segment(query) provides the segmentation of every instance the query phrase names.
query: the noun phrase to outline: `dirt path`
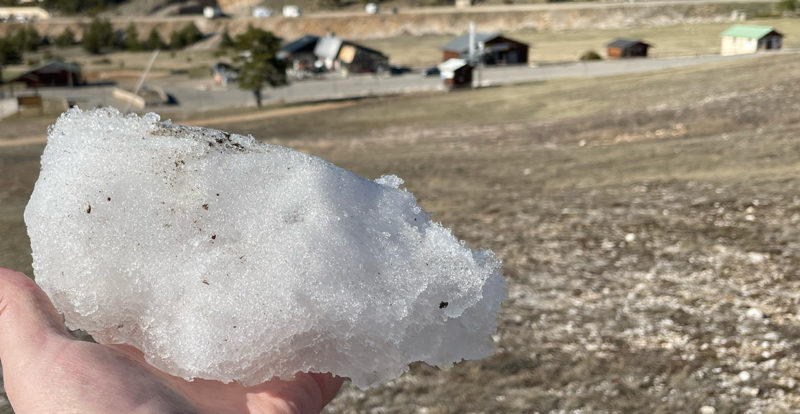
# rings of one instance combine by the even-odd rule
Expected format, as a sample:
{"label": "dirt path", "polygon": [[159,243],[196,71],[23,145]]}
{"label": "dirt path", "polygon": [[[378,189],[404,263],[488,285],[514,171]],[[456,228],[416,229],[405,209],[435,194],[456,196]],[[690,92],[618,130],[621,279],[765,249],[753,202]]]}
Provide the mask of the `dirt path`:
{"label": "dirt path", "polygon": [[25,145],[42,144],[46,143],[46,136],[31,136],[6,140],[0,141],[0,148],[7,147],[21,146]]}
{"label": "dirt path", "polygon": [[[179,123],[186,125],[206,126],[224,123],[249,121],[267,119],[315,112],[341,108],[354,105],[357,101],[344,101],[340,102],[330,102],[308,105],[280,108],[272,110],[255,112],[244,114],[185,120]],[[46,144],[46,136],[37,135],[5,140],[0,140],[0,148],[28,145]]]}
{"label": "dirt path", "polygon": [[328,102],[316,104],[288,107],[265,111],[261,111],[236,115],[231,115],[208,118],[192,119],[181,121],[182,124],[189,125],[200,125],[205,126],[226,123],[259,120],[303,114],[340,108],[354,105],[357,101],[341,101],[339,102]]}

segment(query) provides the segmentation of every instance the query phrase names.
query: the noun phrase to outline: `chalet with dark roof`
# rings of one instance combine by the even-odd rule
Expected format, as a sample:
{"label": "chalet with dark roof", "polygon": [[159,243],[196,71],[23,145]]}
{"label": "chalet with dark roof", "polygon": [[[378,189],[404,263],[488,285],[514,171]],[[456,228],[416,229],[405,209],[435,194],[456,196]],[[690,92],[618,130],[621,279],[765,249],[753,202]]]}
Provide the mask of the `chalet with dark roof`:
{"label": "chalet with dark roof", "polygon": [[10,82],[22,82],[31,87],[72,87],[82,84],[82,79],[80,65],[53,60],[30,70],[20,75]]}
{"label": "chalet with dark roof", "polygon": [[351,73],[371,73],[385,71],[389,67],[388,63],[389,57],[377,50],[361,45],[357,43],[339,38],[333,35],[327,35],[319,39],[315,46],[314,55],[324,63],[325,67],[329,70],[345,70]]}
{"label": "chalet with dark roof", "polygon": [[[528,64],[528,59],[529,45],[503,36],[498,33],[490,33],[476,32],[474,48],[476,54],[480,53],[480,45],[483,44],[483,50],[482,59],[484,64],[489,65],[518,64]],[[450,59],[469,59],[469,33],[464,33],[439,48],[442,50],[442,61],[446,61]]]}

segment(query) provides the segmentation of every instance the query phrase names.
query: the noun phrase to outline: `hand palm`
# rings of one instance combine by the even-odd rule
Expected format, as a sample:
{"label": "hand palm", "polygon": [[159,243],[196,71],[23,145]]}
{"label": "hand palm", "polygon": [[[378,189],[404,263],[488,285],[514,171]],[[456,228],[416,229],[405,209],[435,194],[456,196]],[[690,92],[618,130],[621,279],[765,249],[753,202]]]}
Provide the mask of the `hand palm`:
{"label": "hand palm", "polygon": [[252,387],[245,387],[237,383],[224,384],[216,381],[200,380],[189,382],[162,372],[146,363],[138,349],[122,345],[102,345],[79,341],[69,335],[48,298],[31,280],[19,273],[0,268],[0,358],[2,362],[6,391],[17,414],[50,412],[103,413],[213,413],[317,413],[335,395],[343,380],[328,374],[297,374],[293,380],[274,380]]}

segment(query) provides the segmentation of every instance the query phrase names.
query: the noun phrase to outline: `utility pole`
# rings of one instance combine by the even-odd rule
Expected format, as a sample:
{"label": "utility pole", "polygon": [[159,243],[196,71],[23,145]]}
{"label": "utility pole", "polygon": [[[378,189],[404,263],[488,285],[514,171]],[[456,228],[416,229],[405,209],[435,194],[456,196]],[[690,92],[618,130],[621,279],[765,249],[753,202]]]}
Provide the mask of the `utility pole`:
{"label": "utility pole", "polygon": [[[152,67],[158,55],[160,50],[156,49],[151,56],[151,58],[137,83],[133,93],[136,96],[144,83],[147,75]],[[129,101],[126,107],[124,112],[128,112],[131,106],[131,102]]]}
{"label": "utility pole", "polygon": [[470,21],[469,26],[469,34],[468,57],[468,62],[471,66],[474,64],[476,40],[475,27],[475,23]]}
{"label": "utility pole", "polygon": [[478,73],[478,77],[477,75],[478,81],[477,86],[478,88],[482,87],[482,73],[484,61],[484,57],[485,43],[482,41],[478,43],[478,61],[477,65]]}
{"label": "utility pole", "polygon": [[[474,68],[476,66],[475,53],[476,39],[475,26],[475,22],[469,22],[468,57],[467,64]],[[474,87],[474,83],[470,86]]]}

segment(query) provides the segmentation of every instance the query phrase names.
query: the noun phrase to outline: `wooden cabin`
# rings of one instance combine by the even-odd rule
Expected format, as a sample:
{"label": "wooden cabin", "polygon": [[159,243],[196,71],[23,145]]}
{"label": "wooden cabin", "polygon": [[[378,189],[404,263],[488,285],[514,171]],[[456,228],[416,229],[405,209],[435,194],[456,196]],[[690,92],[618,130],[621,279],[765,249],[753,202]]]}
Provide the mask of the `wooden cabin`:
{"label": "wooden cabin", "polygon": [[[487,65],[520,64],[528,64],[528,57],[529,45],[503,36],[498,33],[487,33],[477,32],[475,35],[475,41],[474,50],[476,54],[481,52],[479,47],[482,42],[483,46],[483,63]],[[440,47],[442,51],[442,61],[446,61],[450,59],[469,59],[469,33],[465,33]]]}
{"label": "wooden cabin", "polygon": [[31,87],[73,87],[81,84],[82,80],[80,67],[78,64],[68,63],[54,60],[46,63],[20,75],[11,82],[22,82]]}
{"label": "wooden cabin", "polygon": [[607,44],[607,57],[613,59],[620,58],[624,58],[647,57],[648,51],[651,45],[640,40],[618,38]]}

